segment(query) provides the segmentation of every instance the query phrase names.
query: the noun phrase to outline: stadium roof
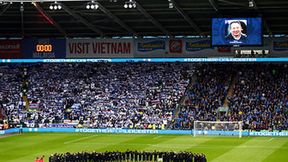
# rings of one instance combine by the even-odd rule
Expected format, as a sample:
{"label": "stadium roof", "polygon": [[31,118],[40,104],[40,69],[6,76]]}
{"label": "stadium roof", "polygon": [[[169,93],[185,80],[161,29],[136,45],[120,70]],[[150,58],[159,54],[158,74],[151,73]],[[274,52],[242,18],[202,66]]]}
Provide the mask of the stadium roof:
{"label": "stadium roof", "polygon": [[[86,9],[87,0],[57,0],[62,5],[62,9],[58,10],[49,10],[52,0],[32,0],[35,4],[28,0],[6,0],[8,3],[2,3],[0,7],[0,37],[95,37],[105,37],[130,36],[174,36],[178,35],[189,36],[206,36],[210,35],[211,29],[211,18],[216,17],[263,17],[263,34],[271,35],[284,34],[288,34],[288,0],[131,0],[136,2],[136,8],[124,8],[124,3],[130,0],[97,0],[99,7],[97,10]],[[169,8],[169,3],[172,3],[173,8]],[[20,1],[24,2],[21,5]]]}

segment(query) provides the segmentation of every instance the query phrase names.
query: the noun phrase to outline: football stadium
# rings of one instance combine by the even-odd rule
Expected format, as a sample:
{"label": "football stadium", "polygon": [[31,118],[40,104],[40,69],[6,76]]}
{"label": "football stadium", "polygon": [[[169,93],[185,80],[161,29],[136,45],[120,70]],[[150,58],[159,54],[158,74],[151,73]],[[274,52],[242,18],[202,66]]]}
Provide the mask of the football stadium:
{"label": "football stadium", "polygon": [[288,2],[284,0],[99,0],[0,0],[0,158],[0,162],[182,162],[288,162],[288,18]]}

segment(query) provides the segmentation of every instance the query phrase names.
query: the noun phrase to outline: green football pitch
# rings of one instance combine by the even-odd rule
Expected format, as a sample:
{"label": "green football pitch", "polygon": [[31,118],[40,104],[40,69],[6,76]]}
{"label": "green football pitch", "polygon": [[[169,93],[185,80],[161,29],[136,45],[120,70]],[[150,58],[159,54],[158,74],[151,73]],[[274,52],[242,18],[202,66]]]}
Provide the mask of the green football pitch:
{"label": "green football pitch", "polygon": [[25,133],[20,135],[16,134],[8,136],[0,136],[0,162],[33,162],[36,156],[46,155],[45,161],[48,162],[48,156],[53,153],[75,152],[88,151],[96,151],[100,152],[109,151],[126,151],[127,149],[132,150],[143,150],[152,151],[156,150],[161,151],[190,151],[194,153],[205,153],[209,162],[275,162],[288,162],[288,137],[244,137],[239,139],[238,137],[194,137],[190,135],[153,135],[131,134],[90,134],[68,133]]}

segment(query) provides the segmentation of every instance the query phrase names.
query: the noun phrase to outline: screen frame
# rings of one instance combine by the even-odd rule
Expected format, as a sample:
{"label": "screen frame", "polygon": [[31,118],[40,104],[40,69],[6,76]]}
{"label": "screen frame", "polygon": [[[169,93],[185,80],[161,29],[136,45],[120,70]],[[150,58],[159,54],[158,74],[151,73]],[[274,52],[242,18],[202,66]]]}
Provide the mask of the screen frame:
{"label": "screen frame", "polygon": [[[264,37],[263,36],[263,18],[260,16],[256,16],[258,17],[212,17],[211,19],[211,23],[210,27],[211,27],[210,33],[211,47],[247,47],[245,46],[250,47],[258,47],[263,46]],[[213,29],[212,31],[213,27],[213,20],[216,19],[228,19],[226,20],[233,19],[254,19],[256,18],[260,18],[261,20],[260,26],[261,28],[260,32],[261,37],[260,37],[261,39],[260,44],[213,44]]]}

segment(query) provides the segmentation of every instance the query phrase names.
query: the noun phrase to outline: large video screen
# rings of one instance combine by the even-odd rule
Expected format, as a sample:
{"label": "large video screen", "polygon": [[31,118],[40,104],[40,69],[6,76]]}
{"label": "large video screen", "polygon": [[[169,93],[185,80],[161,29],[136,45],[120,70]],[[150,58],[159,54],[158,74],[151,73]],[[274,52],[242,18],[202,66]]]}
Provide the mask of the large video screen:
{"label": "large video screen", "polygon": [[262,19],[260,18],[213,18],[212,21],[212,44],[213,46],[234,45],[240,45],[238,46],[247,45],[262,45]]}

